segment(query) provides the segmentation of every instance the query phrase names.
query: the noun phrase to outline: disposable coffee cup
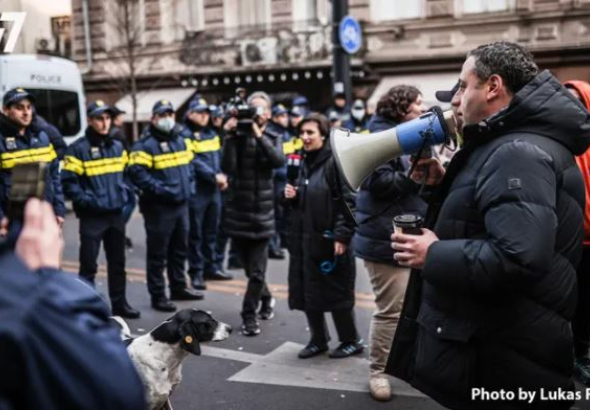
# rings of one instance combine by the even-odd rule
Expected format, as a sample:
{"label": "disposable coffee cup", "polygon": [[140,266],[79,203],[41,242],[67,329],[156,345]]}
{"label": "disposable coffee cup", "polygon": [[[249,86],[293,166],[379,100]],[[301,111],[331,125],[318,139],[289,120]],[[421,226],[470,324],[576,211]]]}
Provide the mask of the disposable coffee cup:
{"label": "disposable coffee cup", "polygon": [[393,228],[395,233],[402,234],[417,235],[421,235],[422,233],[421,229],[423,224],[423,219],[421,216],[413,214],[404,214],[393,217]]}

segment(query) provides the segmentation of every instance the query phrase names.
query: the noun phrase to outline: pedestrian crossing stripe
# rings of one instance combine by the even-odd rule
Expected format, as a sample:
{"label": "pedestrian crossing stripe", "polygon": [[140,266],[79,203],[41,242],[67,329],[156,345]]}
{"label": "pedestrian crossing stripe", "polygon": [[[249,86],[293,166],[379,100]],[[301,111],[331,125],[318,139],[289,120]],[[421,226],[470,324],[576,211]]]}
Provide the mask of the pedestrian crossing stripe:
{"label": "pedestrian crossing stripe", "polygon": [[221,141],[219,135],[209,140],[193,141],[193,149],[195,153],[200,154],[210,152],[215,152],[221,150]]}
{"label": "pedestrian crossing stripe", "polygon": [[5,152],[0,154],[1,168],[4,169],[11,169],[17,165],[36,162],[49,163],[58,157],[52,145],[46,146],[47,147],[26,149],[14,152]]}

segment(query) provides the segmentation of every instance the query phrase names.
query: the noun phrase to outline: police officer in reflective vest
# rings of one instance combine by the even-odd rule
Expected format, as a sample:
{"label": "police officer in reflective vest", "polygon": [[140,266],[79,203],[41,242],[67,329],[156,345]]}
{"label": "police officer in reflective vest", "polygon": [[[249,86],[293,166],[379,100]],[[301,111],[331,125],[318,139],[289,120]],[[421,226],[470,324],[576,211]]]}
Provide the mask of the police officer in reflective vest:
{"label": "police officer in reflective vest", "polygon": [[56,153],[47,134],[41,130],[36,130],[32,125],[34,97],[21,87],[8,91],[3,98],[3,112],[0,116],[0,217],[2,221],[2,231],[5,231],[6,222],[5,215],[8,207],[12,170],[16,165],[35,162],[49,163],[48,171],[46,175],[44,199],[52,205],[60,226],[64,223],[65,209],[62,188],[59,173],[59,164]]}
{"label": "police officer in reflective vest", "polygon": [[228,189],[228,177],[221,172],[221,139],[217,132],[209,126],[210,114],[209,107],[205,99],[199,98],[191,102],[188,108],[186,121],[185,138],[193,138],[193,147],[195,155],[195,163],[196,193],[191,198],[189,204],[189,213],[190,223],[188,257],[189,267],[188,272],[194,288],[200,290],[207,289],[204,280],[230,280],[232,276],[223,272],[222,267],[216,265],[216,240],[219,230],[221,207],[221,200],[220,191]]}
{"label": "police officer in reflective vest", "polygon": [[[284,208],[282,203],[283,195],[287,181],[287,164],[274,170],[274,211],[276,231],[269,244],[268,255],[270,259],[284,259],[285,255],[282,249],[286,244],[281,242],[281,238],[285,236],[285,217]],[[282,146],[285,156],[295,153],[296,138],[289,133],[289,118],[288,111],[283,104],[276,104],[272,110],[272,117],[267,127],[267,133],[276,137],[282,140]]]}
{"label": "police officer in reflective vest", "polygon": [[[168,100],[162,100],[153,105],[151,123],[143,134],[143,138],[134,144],[130,156],[129,171],[132,181],[140,191],[139,200],[139,207],[144,216],[145,227],[147,238],[147,283],[153,309],[169,312],[176,311],[176,306],[169,300],[196,300],[203,299],[203,294],[187,288],[184,273],[187,251],[187,243],[189,226],[188,209],[188,201],[194,191],[193,164],[194,154],[191,140],[182,138],[180,127],[176,127],[174,108]],[[170,291],[170,299],[166,298],[163,272],[166,267]]]}
{"label": "police officer in reflective vest", "polygon": [[111,118],[114,113],[111,107],[99,100],[90,104],[87,110],[88,126],[84,136],[69,146],[66,152],[62,174],[62,181],[65,195],[72,200],[74,209],[79,220],[80,246],[79,256],[80,262],[79,276],[93,284],[97,271],[97,258],[103,241],[107,262],[108,288],[113,314],[131,319],[140,318],[140,312],[134,309],[128,304],[125,294],[126,283],[125,260],[125,223],[123,208],[132,192],[125,180],[125,170],[128,161],[127,154],[121,142],[110,137]]}

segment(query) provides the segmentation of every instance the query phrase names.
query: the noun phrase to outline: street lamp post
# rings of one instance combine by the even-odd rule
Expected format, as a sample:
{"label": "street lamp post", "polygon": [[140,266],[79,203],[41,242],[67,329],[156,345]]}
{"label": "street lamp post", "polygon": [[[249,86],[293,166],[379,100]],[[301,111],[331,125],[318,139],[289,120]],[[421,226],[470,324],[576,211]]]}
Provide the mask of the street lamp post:
{"label": "street lamp post", "polygon": [[332,73],[333,71],[332,94],[340,93],[344,93],[346,97],[347,103],[350,103],[352,96],[352,89],[350,73],[350,56],[345,51],[341,44],[339,32],[340,24],[342,20],[348,13],[348,0],[332,0],[332,34],[333,54]]}

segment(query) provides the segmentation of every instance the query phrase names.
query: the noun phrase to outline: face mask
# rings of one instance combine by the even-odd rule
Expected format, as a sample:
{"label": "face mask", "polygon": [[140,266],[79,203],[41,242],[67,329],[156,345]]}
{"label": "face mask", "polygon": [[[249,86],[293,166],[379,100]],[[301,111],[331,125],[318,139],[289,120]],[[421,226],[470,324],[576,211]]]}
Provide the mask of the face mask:
{"label": "face mask", "polygon": [[351,113],[354,118],[358,120],[362,120],[364,118],[365,114],[365,110],[363,109],[353,109]]}
{"label": "face mask", "polygon": [[167,133],[169,132],[174,128],[175,124],[175,119],[172,117],[163,117],[165,118],[160,118],[157,122],[156,127],[161,131]]}

